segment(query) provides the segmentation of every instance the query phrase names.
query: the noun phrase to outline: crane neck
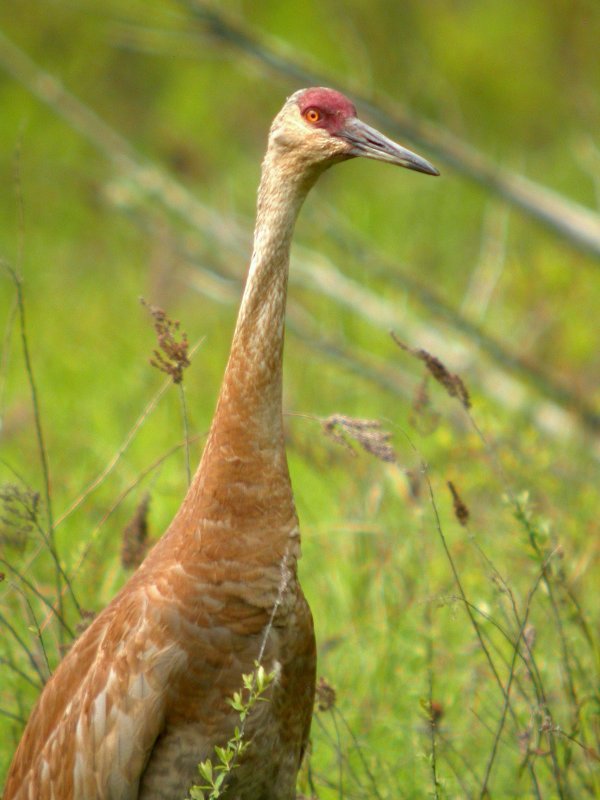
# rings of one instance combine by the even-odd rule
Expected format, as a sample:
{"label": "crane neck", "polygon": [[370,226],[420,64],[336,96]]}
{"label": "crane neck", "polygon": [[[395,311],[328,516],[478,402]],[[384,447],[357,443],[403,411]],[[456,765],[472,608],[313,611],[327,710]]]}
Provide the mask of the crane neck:
{"label": "crane neck", "polygon": [[179,530],[201,530],[204,552],[246,564],[255,561],[271,568],[267,604],[273,604],[281,580],[282,558],[292,570],[299,553],[299,533],[285,453],[282,417],[282,365],[286,296],[291,239],[296,219],[304,198],[321,170],[312,167],[298,170],[269,150],[265,158],[258,195],[258,206],[253,253],[227,365],[212,425],[202,459],[182,508],[175,528]]}
{"label": "crane neck", "polygon": [[229,357],[212,425],[200,465],[174,525],[174,531],[192,532],[192,541],[202,541],[203,556],[245,565],[256,563],[265,568],[265,605],[272,607],[281,586],[283,564],[293,578],[300,548],[298,526],[285,453],[282,416],[282,366],[286,297],[291,240],[296,219],[304,199],[325,166],[302,162],[302,156],[279,147],[273,135],[264,161],[259,189],[253,252]]}
{"label": "crane neck", "polygon": [[[282,373],[284,322],[291,240],[297,216],[306,195],[323,168],[292,161],[279,152],[276,143],[271,142],[262,169],[252,258],[215,415],[201,461],[174,528],[181,530],[202,530],[203,549],[245,564],[253,559],[272,568],[269,602],[273,602],[272,591],[279,585],[282,558],[296,560],[299,553],[298,526],[284,447],[282,409]],[[225,536],[226,528],[234,535]]]}
{"label": "crane neck", "polygon": [[261,448],[283,447],[282,408],[282,369],[285,313],[291,240],[296,220],[305,197],[321,170],[314,167],[308,168],[280,156],[276,147],[270,147],[265,157],[258,193],[257,212],[252,256],[233,339],[231,351],[220,394],[212,433],[227,417],[229,433],[232,422],[236,422],[236,436],[239,440],[248,439]]}

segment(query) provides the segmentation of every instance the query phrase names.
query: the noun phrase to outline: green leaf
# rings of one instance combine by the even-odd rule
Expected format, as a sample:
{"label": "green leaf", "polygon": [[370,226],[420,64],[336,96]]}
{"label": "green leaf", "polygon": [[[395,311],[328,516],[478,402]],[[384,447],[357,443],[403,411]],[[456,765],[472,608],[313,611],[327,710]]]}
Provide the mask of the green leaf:
{"label": "green leaf", "polygon": [[208,759],[199,763],[198,768],[201,775],[212,785],[213,781],[212,777],[213,775],[213,766],[211,761],[212,760]]}
{"label": "green leaf", "polygon": [[214,784],[215,789],[218,791],[222,785],[225,779],[227,773],[223,772],[216,777]]}
{"label": "green leaf", "polygon": [[217,746],[214,748],[217,755],[222,764],[228,767],[230,763],[233,756],[233,752],[229,749],[230,743],[228,743],[228,748],[224,748]]}

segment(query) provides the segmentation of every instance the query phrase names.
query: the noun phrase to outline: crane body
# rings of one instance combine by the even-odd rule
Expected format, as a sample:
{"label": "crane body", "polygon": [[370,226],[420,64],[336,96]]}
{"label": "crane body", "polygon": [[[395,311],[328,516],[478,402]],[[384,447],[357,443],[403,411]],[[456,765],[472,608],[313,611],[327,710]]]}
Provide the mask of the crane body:
{"label": "crane body", "polygon": [[218,403],[202,459],[185,498],[170,527],[123,588],[76,641],[46,685],[32,713],[10,767],[4,800],[182,800],[199,779],[197,765],[230,739],[240,717],[227,700],[242,686],[242,675],[253,671],[257,658],[274,679],[247,719],[243,737],[251,743],[229,776],[222,795],[224,800],[291,800],[308,737],[314,699],[316,651],[312,617],[297,577],[300,535],[286,459],[282,418],[282,365],[289,254],[295,220],[307,193],[325,168],[358,155],[385,161],[429,174],[439,174],[428,162],[359,121],[352,103],[333,90],[315,87],[292,94],[272,125],[259,188],[253,253]]}

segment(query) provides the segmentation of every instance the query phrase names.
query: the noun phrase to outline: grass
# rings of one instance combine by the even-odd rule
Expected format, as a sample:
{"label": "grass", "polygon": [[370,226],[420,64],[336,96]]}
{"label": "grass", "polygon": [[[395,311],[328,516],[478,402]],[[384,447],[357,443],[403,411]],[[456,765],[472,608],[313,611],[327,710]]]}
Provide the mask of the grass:
{"label": "grass", "polygon": [[[598,354],[593,330],[598,294],[597,262],[511,211],[501,226],[488,223],[501,212],[494,195],[460,182],[448,168],[438,182],[357,163],[333,171],[309,199],[300,219],[290,295],[285,384],[288,454],[303,536],[301,579],[315,616],[321,680],[309,758],[299,779],[302,793],[322,798],[579,798],[599,796],[597,468]],[[269,74],[240,71],[238,56],[220,46],[203,59],[167,59],[164,51],[186,43],[181,6],[152,5],[153,39],[133,12],[129,49],[115,9],[91,3],[80,12],[58,2],[52,16],[33,0],[0,14],[0,27],[125,137],[127,155],[159,164],[170,182],[144,184],[105,130],[96,145],[4,75],[2,148],[18,162],[4,171],[2,196],[0,413],[2,418],[0,565],[0,784],[38,689],[88,615],[104,606],[131,572],[121,561],[123,541],[142,530],[155,539],[170,522],[201,451],[226,358],[245,264],[259,160],[269,119],[290,87]],[[399,69],[411,107],[582,203],[593,205],[600,172],[591,134],[595,111],[573,112],[593,84],[595,13],[579,32],[542,2],[530,4],[526,25],[542,18],[525,81],[514,86],[513,63],[484,53],[487,34],[511,22],[510,4],[490,3],[464,13],[460,27],[443,13],[430,19],[416,2],[395,10],[389,32],[375,29],[358,4],[350,4],[342,40],[350,46],[360,28],[378,91],[396,97]],[[138,297],[165,308],[195,343],[181,386],[174,386],[149,364],[157,345],[152,319]],[[329,43],[340,40],[333,14],[308,35],[289,9],[262,20],[265,30],[322,59],[323,69],[340,69]],[[545,123],[535,100],[565,79],[554,58],[565,34],[581,60],[568,65],[570,93],[556,93]],[[398,54],[394,37],[410,22],[428,56],[412,41]],[[557,397],[535,373],[550,376],[587,407]],[[515,373],[503,353],[517,353],[524,362]],[[466,68],[477,52],[481,63],[478,80]],[[501,355],[479,336],[477,328],[504,347]],[[180,184],[210,213],[203,219]],[[365,74],[348,78],[368,88]]]}

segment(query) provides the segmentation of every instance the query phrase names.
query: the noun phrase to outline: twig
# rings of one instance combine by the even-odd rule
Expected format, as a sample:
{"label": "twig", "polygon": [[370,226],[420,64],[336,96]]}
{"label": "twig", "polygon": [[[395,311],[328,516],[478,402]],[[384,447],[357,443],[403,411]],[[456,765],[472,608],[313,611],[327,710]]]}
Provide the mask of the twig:
{"label": "twig", "polygon": [[504,686],[483,636],[470,604],[467,599],[458,571],[444,535],[431,481],[429,477],[427,465],[421,461],[421,471],[425,478],[428,489],[429,496],[434,515],[437,532],[441,542],[447,559],[450,565],[452,573],[472,626],[492,672],[506,702],[507,699]]}
{"label": "twig", "polygon": [[[552,554],[544,558],[537,543],[536,538],[520,501],[514,491],[502,464],[492,444],[487,438],[477,423],[472,413],[467,409],[466,413],[472,427],[482,444],[492,467],[503,487],[517,518],[525,528],[533,551],[541,567],[541,579],[548,593],[553,614],[558,630],[562,657],[567,686],[567,692],[577,716],[578,704],[571,669],[568,648],[562,622],[547,567]],[[560,797],[562,792],[560,772],[554,741],[551,736],[549,742],[554,775]],[[536,678],[535,684],[539,689],[545,709],[549,712],[542,683],[533,654],[529,651],[530,659],[534,672],[530,674]],[[515,604],[514,607],[515,620],[519,621],[519,616]],[[513,601],[512,593],[508,593]]]}
{"label": "twig", "polygon": [[546,567],[550,559],[545,559],[539,547],[534,530],[520,501],[516,497],[514,508],[516,517],[525,529],[528,535],[530,545],[542,566],[542,578],[549,596],[551,606],[560,641],[567,692],[572,702],[575,713],[577,713],[578,701],[573,680],[568,647],[562,621],[550,575]]}
{"label": "twig", "polygon": [[[110,474],[124,454],[140,429],[154,410],[160,400],[172,383],[171,379],[164,382],[146,406],[126,436],[122,444],[104,469],[82,492],[79,496],[58,519],[56,523],[57,528],[71,514],[75,511],[92,492],[101,485]],[[190,355],[194,354],[204,341],[204,336],[190,349]],[[186,434],[186,441],[190,438]]]}
{"label": "twig", "polygon": [[17,589],[21,595],[27,607],[28,612],[36,632],[38,642],[45,662],[48,678],[52,673],[52,668],[51,668],[42,633],[34,611],[28,596],[19,586]]}
{"label": "twig", "polygon": [[[2,265],[10,275],[15,285],[19,317],[19,324],[23,354],[30,392],[34,417],[34,421],[43,480],[47,520],[47,531],[44,538],[56,568],[55,573],[57,600],[60,616],[64,617],[64,610],[62,598],[62,580],[64,574],[56,547],[54,533],[54,525],[50,484],[50,473],[42,426],[41,415],[37,391],[29,349],[22,278],[10,264],[2,261]],[[62,629],[58,629],[61,636],[62,636]]]}
{"label": "twig", "polygon": [[343,800],[344,796],[344,775],[343,764],[344,760],[342,750],[339,728],[335,717],[332,713],[331,717],[334,728],[336,740],[336,748],[338,772],[338,794],[339,800]]}
{"label": "twig", "polygon": [[5,401],[8,378],[8,370],[10,347],[12,332],[14,323],[18,310],[18,299],[15,293],[7,317],[5,329],[2,344],[2,350],[0,358],[0,419],[4,418],[5,408]]}
{"label": "twig", "polygon": [[[488,791],[487,787],[496,755],[499,741],[503,731],[509,706],[510,693],[515,673],[515,667],[520,647],[520,643],[528,620],[532,600],[543,577],[543,568],[538,575],[529,593],[525,612],[517,640],[513,651],[513,655],[506,687],[504,691],[504,701],[501,716],[494,739],[491,752],[489,757],[480,791],[480,800],[484,800],[488,795]],[[560,798],[564,798],[562,786],[557,773],[557,787]]]}
{"label": "twig", "polygon": [[431,775],[433,786],[433,795],[435,800],[439,800],[439,785],[437,767],[437,745],[436,741],[437,729],[437,725],[433,708],[434,697],[433,690],[434,683],[433,664],[433,640],[430,626],[428,640],[428,658],[429,662],[428,675],[429,715],[428,723],[429,729],[431,751],[430,756]]}
{"label": "twig", "polygon": [[39,692],[43,689],[43,684],[36,681],[26,672],[18,667],[12,660],[4,657],[0,657],[0,664],[6,666],[18,675],[25,681],[28,683]]}
{"label": "twig", "polygon": [[0,612],[0,621],[7,629],[21,648],[25,652],[30,663],[40,680],[42,687],[46,682],[47,677],[42,672],[34,656],[31,651],[12,625],[8,621],[4,615]]}
{"label": "twig", "polygon": [[[108,510],[104,514],[100,521],[92,531],[87,539],[83,551],[74,567],[72,568],[71,577],[73,579],[79,571],[90,553],[100,531],[107,521],[115,512],[128,495],[143,481],[146,476],[156,469],[166,460],[186,445],[183,441],[171,448],[138,474],[135,480],[126,487],[119,495]],[[192,442],[198,437],[193,437],[189,440]]]}
{"label": "twig", "polygon": [[[343,751],[338,726],[334,724],[335,735],[334,736],[325,724],[322,718],[323,714],[315,714],[313,718],[335,753],[338,770],[338,779],[335,781],[325,781],[320,777],[326,785],[332,789],[337,789],[339,794],[340,777],[343,773],[344,768],[347,770],[348,774],[356,783],[360,788],[360,797],[372,796],[370,793],[367,795],[358,775],[354,769],[348,755]],[[351,797],[351,792],[347,781],[345,789],[345,797]],[[333,717],[335,709],[333,708],[328,711],[333,721]],[[381,798],[381,793],[377,790],[373,796]],[[373,785],[375,779],[371,771],[370,778]],[[341,713],[339,717],[341,721],[343,720]],[[348,731],[347,722],[345,726]]]}
{"label": "twig", "polygon": [[0,714],[19,723],[24,726],[27,720],[23,717],[19,715],[13,713],[1,707],[0,708]]}
{"label": "twig", "polygon": [[363,753],[363,749],[354,732],[349,725],[346,719],[342,713],[337,707],[332,707],[331,714],[337,714],[344,727],[352,740],[355,750],[358,754],[362,767],[370,782],[369,797],[375,797],[379,800],[383,800],[383,797],[379,791],[378,782],[376,777]]}
{"label": "twig", "polygon": [[447,753],[445,753],[447,761],[461,787],[464,794],[465,798],[472,797],[471,793],[464,781],[465,772],[469,774],[474,783],[480,783],[479,779],[472,766],[464,754],[457,749],[449,738],[444,735],[443,730],[439,730],[437,735],[442,746],[449,751],[461,762],[462,766],[459,770],[448,757]]}
{"label": "twig", "polygon": [[0,558],[0,562],[13,572],[22,583],[26,585],[29,590],[35,594],[38,598],[51,612],[59,621],[64,628],[67,634],[71,639],[75,638],[75,634],[73,630],[68,624],[63,616],[61,616],[60,612],[29,579],[12,564],[4,558]]}
{"label": "twig", "polygon": [[87,485],[80,494],[60,516],[56,523],[57,527],[65,521],[89,496],[94,491],[103,483],[113,470],[124,454],[140,429],[154,410],[163,395],[171,385],[171,380],[166,380],[148,403],[127,434],[124,440],[112,458],[100,474]]}

